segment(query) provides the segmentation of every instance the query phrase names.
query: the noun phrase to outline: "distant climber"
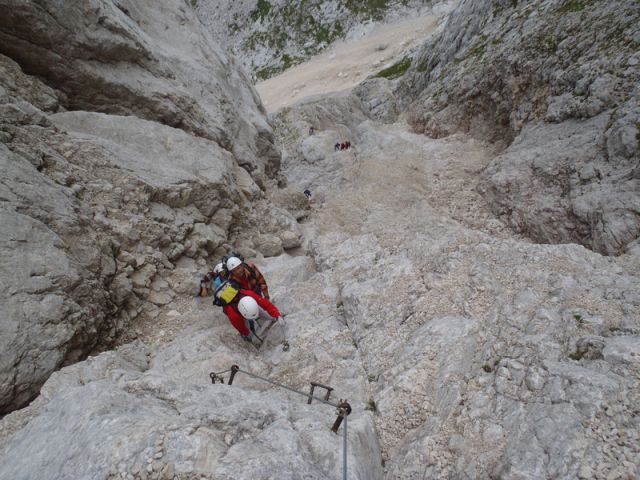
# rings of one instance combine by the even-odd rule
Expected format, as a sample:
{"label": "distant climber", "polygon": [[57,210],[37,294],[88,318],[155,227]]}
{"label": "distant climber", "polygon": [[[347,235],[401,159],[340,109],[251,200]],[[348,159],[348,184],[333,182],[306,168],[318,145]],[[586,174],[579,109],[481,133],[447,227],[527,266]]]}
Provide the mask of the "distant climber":
{"label": "distant climber", "polygon": [[340,148],[340,142],[339,142],[335,144],[334,147],[334,151],[338,151]]}
{"label": "distant climber", "polygon": [[314,133],[314,128],[315,127],[311,126],[309,128],[309,136],[313,135]]}
{"label": "distant climber", "polygon": [[277,320],[281,315],[277,307],[268,300],[249,290],[240,290],[238,300],[223,307],[223,310],[229,319],[234,328],[239,332],[244,340],[251,341],[251,333],[255,334],[254,321],[261,316],[269,316]]}
{"label": "distant climber", "polygon": [[237,282],[243,289],[250,290],[267,299],[269,299],[269,295],[267,283],[259,269],[252,262],[245,262],[237,257],[231,257],[226,260],[226,268],[229,278]]}
{"label": "distant climber", "polygon": [[312,194],[311,194],[310,190],[306,189],[307,190],[303,190],[305,191],[303,192],[307,199],[311,199]]}
{"label": "distant climber", "polygon": [[340,145],[340,150],[344,150],[346,149],[346,145],[345,142],[342,142]]}

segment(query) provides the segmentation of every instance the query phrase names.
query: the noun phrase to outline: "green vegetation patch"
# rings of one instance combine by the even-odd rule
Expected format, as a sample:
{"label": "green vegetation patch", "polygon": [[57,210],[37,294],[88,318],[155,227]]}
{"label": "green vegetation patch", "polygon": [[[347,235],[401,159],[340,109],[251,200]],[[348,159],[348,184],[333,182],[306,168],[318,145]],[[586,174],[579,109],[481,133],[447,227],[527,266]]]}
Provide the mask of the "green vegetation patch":
{"label": "green vegetation patch", "polygon": [[270,12],[272,7],[270,3],[266,0],[258,0],[256,7],[250,14],[251,18],[254,22],[259,19],[262,21]]}
{"label": "green vegetation patch", "polygon": [[417,69],[417,71],[422,73],[427,71],[429,70],[429,66],[427,61],[424,61],[418,65],[416,69]]}
{"label": "green vegetation patch", "polygon": [[569,0],[562,5],[557,11],[557,12],[561,14],[572,12],[578,12],[584,10],[587,2],[580,0]]}
{"label": "green vegetation patch", "polygon": [[470,50],[469,55],[470,56],[477,57],[481,57],[485,54],[486,46],[484,45],[479,45]]}
{"label": "green vegetation patch", "polygon": [[255,74],[257,80],[262,81],[267,79],[273,76],[282,71],[282,68],[279,66],[267,66],[256,71]]}
{"label": "green vegetation patch", "polygon": [[379,21],[384,15],[388,7],[388,0],[345,0],[345,7],[357,14],[363,14]]}
{"label": "green vegetation patch", "polygon": [[584,355],[584,352],[576,351],[574,352],[569,354],[568,357],[576,361],[578,361],[582,359]]}
{"label": "green vegetation patch", "polygon": [[282,65],[282,69],[285,70],[289,68],[302,62],[305,59],[298,57],[292,57],[286,54],[283,54],[281,58]]}
{"label": "green vegetation patch", "polygon": [[258,70],[255,73],[257,80],[262,81],[272,77],[282,72],[287,69],[300,63],[305,60],[304,58],[292,56],[286,55],[288,54],[283,54],[280,59],[280,65],[268,66]]}
{"label": "green vegetation patch", "polygon": [[404,57],[403,59],[395,64],[388,68],[384,69],[375,76],[389,79],[394,79],[399,77],[403,75],[408,70],[411,65],[412,61],[410,57]]}

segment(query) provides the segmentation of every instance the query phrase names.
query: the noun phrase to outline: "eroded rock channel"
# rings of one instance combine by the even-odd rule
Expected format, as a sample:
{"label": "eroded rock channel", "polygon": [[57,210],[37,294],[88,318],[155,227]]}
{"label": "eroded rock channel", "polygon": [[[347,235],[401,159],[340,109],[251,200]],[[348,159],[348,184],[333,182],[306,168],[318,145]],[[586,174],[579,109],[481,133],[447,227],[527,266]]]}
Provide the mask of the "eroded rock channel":
{"label": "eroded rock channel", "polygon": [[[353,408],[348,420],[348,479],[500,478],[634,478],[640,474],[640,257],[630,241],[619,256],[606,256],[574,243],[540,244],[496,206],[496,191],[517,158],[540,153],[528,133],[508,148],[466,118],[456,129],[448,113],[415,110],[440,107],[441,96],[422,94],[431,102],[408,105],[405,80],[370,79],[353,90],[307,99],[267,115],[254,89],[213,41],[184,2],[166,0],[159,11],[157,1],[89,4],[81,17],[104,30],[88,40],[65,26],[69,16],[43,1],[23,5],[0,23],[1,38],[14,43],[2,49],[2,112],[0,159],[6,167],[2,183],[2,313],[9,321],[1,359],[3,417],[0,421],[0,479],[333,479],[342,477],[342,438],[330,432],[335,410],[240,373],[231,385],[210,382],[209,372],[228,370],[233,365],[299,390],[307,390],[311,381],[333,387],[332,400],[347,399]],[[274,326],[260,351],[242,340],[210,298],[194,296],[207,263],[234,248],[255,259],[268,281],[273,301],[285,315],[284,324]],[[435,42],[461,29],[459,51],[474,45],[475,16],[520,23],[524,6],[462,2],[451,18],[469,15],[464,26],[441,23]],[[74,42],[54,43],[15,27],[15,21],[37,18],[49,31]],[[73,60],[69,70],[35,61],[41,51]],[[638,150],[625,135],[624,176]],[[128,53],[117,62],[107,52],[96,65],[95,53],[116,51]],[[95,345],[118,347],[84,359]],[[450,132],[433,132],[439,116]],[[352,148],[336,151],[334,143],[349,140]],[[583,120],[590,130],[599,120]],[[284,337],[291,349],[279,348]]]}

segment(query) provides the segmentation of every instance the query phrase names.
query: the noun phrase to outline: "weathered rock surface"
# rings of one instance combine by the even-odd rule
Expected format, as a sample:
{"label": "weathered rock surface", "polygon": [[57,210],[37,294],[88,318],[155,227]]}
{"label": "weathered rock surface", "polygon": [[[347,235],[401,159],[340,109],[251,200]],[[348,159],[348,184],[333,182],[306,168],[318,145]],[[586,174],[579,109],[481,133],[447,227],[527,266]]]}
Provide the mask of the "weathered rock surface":
{"label": "weathered rock surface", "polygon": [[402,107],[408,104],[410,122],[415,130],[437,138],[462,130],[482,137],[514,144],[487,169],[485,188],[494,210],[504,222],[538,242],[579,243],[604,254],[620,254],[640,234],[638,169],[640,104],[638,48],[640,44],[640,9],[637,2],[622,0],[610,2],[576,2],[549,0],[522,3],[497,0],[475,1],[463,0],[437,35],[431,38],[417,55],[409,72],[397,90]]}
{"label": "weathered rock surface", "polygon": [[0,188],[2,224],[0,250],[0,314],[3,334],[0,339],[0,412],[23,404],[32,398],[43,381],[62,364],[79,360],[96,343],[109,309],[109,297],[104,288],[116,272],[115,260],[108,255],[108,245],[102,245],[83,224],[86,220],[85,212],[80,211],[71,189],[61,187],[38,172],[36,168],[22,156],[10,151],[4,144],[0,144],[0,166],[3,172]]}
{"label": "weathered rock surface", "polygon": [[[330,273],[340,289],[339,304],[362,359],[370,386],[371,402],[385,466],[385,478],[575,478],[593,471],[592,478],[632,478],[640,474],[640,452],[633,439],[640,438],[636,410],[640,381],[636,351],[640,346],[637,285],[640,273],[638,258],[628,254],[618,258],[603,257],[578,245],[536,245],[510,238],[504,229],[493,230],[490,207],[479,194],[480,177],[475,173],[492,164],[492,151],[477,152],[483,146],[456,134],[436,141],[403,132],[401,128],[363,122],[350,131],[358,153],[345,162],[345,152],[326,152],[327,176],[316,175],[312,188],[321,193],[319,200],[312,200],[313,220],[306,224],[308,245],[321,272]],[[308,161],[297,145],[310,141],[302,133],[284,149],[291,184],[308,181],[296,163]],[[278,114],[276,125],[295,125],[309,114],[310,104]],[[318,111],[336,107],[336,100],[315,103]],[[342,118],[349,124],[350,114],[344,109]]]}
{"label": "weathered rock surface", "polygon": [[159,3],[154,1],[86,2],[68,4],[3,0],[1,6],[6,13],[0,21],[0,52],[17,61],[26,73],[38,76],[65,94],[64,107],[69,109],[96,111],[120,115],[132,115],[166,124],[214,141],[234,154],[240,164],[252,170],[256,169],[272,173],[276,170],[279,157],[272,143],[271,131],[262,113],[259,99],[243,74],[206,31],[185,2],[174,0]]}
{"label": "weathered rock surface", "polygon": [[613,255],[624,252],[627,245],[638,238],[640,231],[640,180],[634,172],[637,168],[637,158],[605,157],[606,139],[602,134],[612,117],[605,113],[588,120],[567,120],[560,125],[545,123],[528,126],[505,151],[495,159],[486,171],[487,183],[483,188],[496,213],[508,223],[531,238],[546,243],[561,243],[573,240],[582,243],[593,250]]}
{"label": "weathered rock surface", "polygon": [[[568,183],[578,194],[565,199],[549,186],[523,180],[523,197],[508,196],[524,167],[552,178],[578,164],[581,177],[615,189],[591,167],[603,148],[612,159],[611,178],[635,155],[627,126],[635,110],[604,110],[584,118],[564,117],[578,106],[559,91],[542,116],[526,119],[509,148],[496,158],[496,146],[458,133],[435,139],[408,132],[406,124],[380,124],[372,119],[392,121],[399,96],[377,112],[368,99],[390,94],[386,84],[368,85],[355,94],[313,99],[279,113],[274,119],[289,189],[275,190],[284,181],[241,166],[235,155],[208,137],[151,120],[101,112],[62,112],[66,96],[15,70],[15,64],[5,60],[3,69],[14,72],[3,84],[2,160],[11,174],[1,185],[2,219],[14,226],[3,239],[13,248],[0,250],[3,294],[14,309],[13,296],[25,295],[34,320],[45,319],[51,345],[75,342],[66,329],[58,329],[57,307],[80,312],[71,324],[91,328],[84,305],[97,299],[81,287],[107,285],[110,328],[135,315],[152,319],[140,340],[62,369],[51,376],[33,403],[0,419],[0,478],[194,479],[339,478],[343,440],[327,431],[335,417],[333,409],[239,374],[232,386],[209,383],[208,373],[235,365],[304,391],[312,380],[335,388],[331,399],[348,398],[354,410],[349,419],[349,479],[499,478],[634,478],[640,476],[640,366],[640,266],[636,241],[629,241],[619,257],[607,257],[576,244],[537,245],[504,227],[522,216],[500,211],[509,202],[544,202],[547,208],[533,208],[547,222],[564,209],[593,205],[624,236],[633,230],[589,194],[588,183]],[[259,353],[241,339],[209,299],[192,297],[208,254],[218,255],[234,247],[256,259],[286,320],[273,328]],[[583,8],[583,2],[547,3],[553,10]],[[606,79],[589,88],[603,100],[608,90]],[[337,139],[350,139],[351,150],[333,151]],[[45,369],[60,353],[54,349],[41,361]],[[513,2],[495,2],[497,19]],[[550,194],[550,199],[525,194],[534,187]],[[563,236],[582,232],[562,222]],[[58,300],[58,285],[76,289]],[[542,225],[536,233],[558,242]],[[571,152],[580,149],[580,162],[570,163]],[[9,282],[14,269],[21,269],[15,286]],[[300,192],[307,187],[314,193],[309,201]],[[279,347],[285,337],[292,348],[287,352]],[[41,255],[50,271],[37,269]],[[25,101],[20,89],[34,89]],[[615,245],[604,236],[597,245]]]}
{"label": "weathered rock surface", "polygon": [[[171,278],[177,261],[184,257],[204,258],[229,248],[245,223],[254,226],[249,242],[278,228],[271,218],[254,217],[250,204],[257,201],[265,212],[271,205],[262,191],[273,181],[280,159],[258,97],[246,78],[208,36],[189,7],[181,2],[83,2],[76,4],[4,1],[0,6],[5,13],[0,20],[0,156],[3,173],[0,189],[4,222],[0,267],[2,327],[0,362],[0,413],[9,411],[30,401],[53,370],[86,356],[98,343],[111,344],[132,319],[157,317],[159,307],[171,306],[183,284]],[[296,220],[285,210],[280,211],[278,225],[288,225],[288,245],[295,244]]]}
{"label": "weathered rock surface", "polygon": [[[194,299],[174,321],[183,322],[177,340],[153,349],[138,341],[58,371],[48,380],[37,400],[28,407],[6,416],[0,423],[0,478],[77,478],[108,479],[133,477],[138,479],[209,478],[231,479],[270,478],[277,474],[289,478],[339,478],[342,470],[342,429],[337,437],[329,429],[335,419],[335,409],[317,402],[307,406],[306,398],[278,390],[239,372],[232,386],[209,383],[209,371],[227,370],[232,364],[308,392],[309,379],[337,387],[330,399],[347,398],[355,408],[348,421],[349,441],[348,458],[349,478],[382,479],[382,467],[371,414],[363,410],[366,400],[365,383],[355,347],[336,307],[338,290],[332,286],[330,275],[317,273],[312,258],[283,256],[260,265],[272,284],[274,301],[287,315],[283,326],[275,326],[260,354],[240,339],[219,310]],[[283,353],[279,343],[284,332],[292,348]],[[29,455],[22,453],[35,448],[38,453]]]}

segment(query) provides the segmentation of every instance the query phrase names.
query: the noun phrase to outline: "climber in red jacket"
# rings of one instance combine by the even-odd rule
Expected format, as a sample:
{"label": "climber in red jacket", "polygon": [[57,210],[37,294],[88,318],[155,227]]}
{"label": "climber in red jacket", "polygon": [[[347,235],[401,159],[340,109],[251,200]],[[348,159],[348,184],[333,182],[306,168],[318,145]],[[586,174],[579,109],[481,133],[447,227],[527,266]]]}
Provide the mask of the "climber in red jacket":
{"label": "climber in red jacket", "polygon": [[237,330],[245,340],[251,341],[251,331],[250,327],[253,325],[253,321],[261,315],[263,309],[271,318],[278,319],[281,315],[278,309],[267,299],[250,290],[241,289],[239,293],[239,301],[223,306],[223,310],[236,330]]}

